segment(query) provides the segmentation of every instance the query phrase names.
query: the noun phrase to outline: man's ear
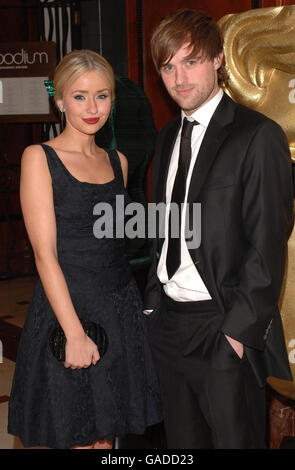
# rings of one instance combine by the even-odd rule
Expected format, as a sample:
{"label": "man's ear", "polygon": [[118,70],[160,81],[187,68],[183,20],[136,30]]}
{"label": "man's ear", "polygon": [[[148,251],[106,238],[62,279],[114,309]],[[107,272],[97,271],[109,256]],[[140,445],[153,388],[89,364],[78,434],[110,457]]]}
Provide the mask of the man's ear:
{"label": "man's ear", "polygon": [[224,55],[223,51],[221,51],[213,60],[214,65],[215,69],[216,70],[217,70],[221,67]]}

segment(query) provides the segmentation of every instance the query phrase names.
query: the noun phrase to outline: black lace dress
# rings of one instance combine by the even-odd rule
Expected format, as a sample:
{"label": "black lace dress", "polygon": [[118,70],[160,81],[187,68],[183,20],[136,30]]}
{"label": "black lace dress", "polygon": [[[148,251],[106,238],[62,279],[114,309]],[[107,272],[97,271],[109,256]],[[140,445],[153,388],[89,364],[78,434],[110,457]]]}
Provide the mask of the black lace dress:
{"label": "black lace dress", "polygon": [[112,181],[102,184],[92,184],[79,181],[72,176],[52,148],[42,143],[46,155],[52,179],[57,230],[58,258],[67,283],[73,304],[79,317],[100,323],[107,332],[109,344],[106,354],[95,366],[78,370],[67,369],[52,356],[48,339],[57,322],[39,279],[37,283],[22,332],[9,404],[8,432],[20,437],[24,446],[44,446],[54,448],[67,448],[92,444],[93,440],[110,439],[130,433],[142,434],[148,426],[161,421],[159,393],[147,339],[145,317],[142,312],[141,297],[124,256],[124,238],[96,238],[92,229],[99,216],[93,214],[94,205],[101,202],[108,203],[114,209],[113,228],[115,235],[120,215],[115,211],[116,197],[128,197],[124,187],[120,161],[116,151],[108,151],[115,177]]}

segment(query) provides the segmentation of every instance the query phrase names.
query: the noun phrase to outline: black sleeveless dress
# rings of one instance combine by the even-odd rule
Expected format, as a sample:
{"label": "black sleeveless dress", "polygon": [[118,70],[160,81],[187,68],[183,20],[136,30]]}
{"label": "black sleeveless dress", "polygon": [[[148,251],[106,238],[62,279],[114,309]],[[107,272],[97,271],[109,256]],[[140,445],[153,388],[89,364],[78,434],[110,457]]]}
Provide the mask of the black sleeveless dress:
{"label": "black sleeveless dress", "polygon": [[[115,237],[120,214],[115,213],[116,197],[123,197],[128,203],[128,196],[124,187],[120,161],[116,151],[110,149],[108,153],[115,177],[112,181],[102,184],[93,184],[79,181],[71,175],[52,147],[42,144],[46,156],[52,179],[57,230],[57,245],[59,262],[65,277],[73,304],[79,317],[101,324],[107,332],[109,343],[106,353],[95,366],[77,370],[67,369],[53,357],[49,345],[49,336],[57,321],[39,279],[27,314],[19,346],[9,406],[8,432],[19,436],[24,446],[44,446],[54,448],[65,448],[88,445],[94,441],[106,438],[110,440],[128,433],[142,434],[148,426],[161,421],[159,390],[147,339],[145,317],[143,313],[140,295],[124,255],[124,239]],[[114,238],[95,238],[93,228],[98,217],[92,213],[96,203],[107,203],[114,209],[113,226]]]}

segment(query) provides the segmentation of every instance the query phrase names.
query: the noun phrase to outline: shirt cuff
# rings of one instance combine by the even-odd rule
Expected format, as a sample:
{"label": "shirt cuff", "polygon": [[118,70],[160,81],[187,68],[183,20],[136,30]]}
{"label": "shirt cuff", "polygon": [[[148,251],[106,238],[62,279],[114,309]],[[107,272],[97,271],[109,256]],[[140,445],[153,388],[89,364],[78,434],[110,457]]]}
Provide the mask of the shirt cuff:
{"label": "shirt cuff", "polygon": [[154,311],[152,310],[143,310],[143,313],[148,316],[149,315]]}

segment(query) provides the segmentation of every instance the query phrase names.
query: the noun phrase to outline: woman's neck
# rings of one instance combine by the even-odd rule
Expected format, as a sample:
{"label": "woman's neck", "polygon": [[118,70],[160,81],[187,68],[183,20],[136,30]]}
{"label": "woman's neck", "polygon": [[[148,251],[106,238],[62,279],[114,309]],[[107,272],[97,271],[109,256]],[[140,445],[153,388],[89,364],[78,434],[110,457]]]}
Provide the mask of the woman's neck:
{"label": "woman's neck", "polygon": [[95,153],[96,146],[95,139],[95,135],[90,135],[68,128],[67,126],[57,139],[58,139],[60,145],[84,154],[86,155],[90,155]]}

